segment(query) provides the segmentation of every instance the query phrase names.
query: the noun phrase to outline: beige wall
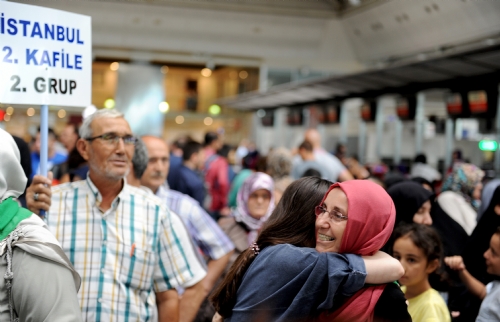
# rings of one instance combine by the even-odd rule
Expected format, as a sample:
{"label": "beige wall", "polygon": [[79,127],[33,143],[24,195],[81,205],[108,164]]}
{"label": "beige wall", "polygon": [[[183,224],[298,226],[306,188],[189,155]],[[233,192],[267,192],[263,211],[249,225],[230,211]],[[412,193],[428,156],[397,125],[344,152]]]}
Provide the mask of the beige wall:
{"label": "beige wall", "polygon": [[102,108],[106,99],[113,98],[115,97],[117,82],[117,72],[110,69],[110,62],[94,62],[92,68],[92,104],[99,108]]}
{"label": "beige wall", "polygon": [[[166,99],[170,106],[170,111],[175,112],[182,112],[186,108],[185,104],[187,96],[187,83],[190,79],[198,82],[198,112],[207,112],[209,106],[213,104],[218,98],[237,95],[240,85],[246,91],[258,90],[258,70],[254,68],[226,67],[213,71],[211,76],[205,77],[201,75],[201,68],[169,67],[164,79],[164,83]],[[248,75],[247,79],[242,79],[238,76],[241,71],[246,71]]]}

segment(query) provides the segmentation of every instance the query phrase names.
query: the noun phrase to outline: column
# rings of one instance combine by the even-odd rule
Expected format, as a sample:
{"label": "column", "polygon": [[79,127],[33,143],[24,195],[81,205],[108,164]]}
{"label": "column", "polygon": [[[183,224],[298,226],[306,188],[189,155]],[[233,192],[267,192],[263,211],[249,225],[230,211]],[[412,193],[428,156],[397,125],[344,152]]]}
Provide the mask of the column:
{"label": "column", "polygon": [[342,144],[347,145],[348,137],[348,123],[349,121],[348,114],[349,109],[347,105],[348,100],[341,102],[340,110],[341,108],[340,115],[340,133],[339,142]]}
{"label": "column", "polygon": [[263,93],[267,91],[268,83],[268,69],[267,65],[264,64],[260,66],[259,71],[259,92]]}
{"label": "column", "polygon": [[284,138],[286,135],[285,131],[285,127],[288,127],[287,123],[288,108],[281,107],[275,110],[274,118],[274,126],[273,128],[274,136],[273,140],[270,140],[270,138],[264,138],[262,139],[269,141],[273,141],[269,146],[275,148],[285,146],[284,142],[286,138]]}
{"label": "column", "polygon": [[454,148],[454,120],[450,118],[446,118],[445,131],[445,145],[446,149],[445,154],[445,169],[447,169],[451,166],[452,158],[452,152]]}
{"label": "column", "polygon": [[422,153],[423,149],[423,134],[425,119],[424,121],[425,98],[425,93],[421,92],[417,94],[416,112],[415,119],[415,155]]}
{"label": "column", "polygon": [[358,154],[359,162],[364,165],[366,161],[366,156],[365,158],[366,150],[366,134],[367,130],[366,126],[366,122],[360,118],[359,123],[359,133],[358,150]]}
{"label": "column", "polygon": [[401,150],[402,138],[403,126],[402,122],[398,117],[395,122],[395,143],[394,154],[393,159],[394,165],[399,165],[401,162]]}
{"label": "column", "polygon": [[[499,91],[499,97],[497,105],[496,120],[496,139],[497,143],[500,143],[500,89]],[[495,169],[496,177],[500,177],[500,147],[496,149],[495,156],[494,167]]]}
{"label": "column", "polygon": [[134,134],[139,136],[149,134],[151,135],[162,136],[164,123],[164,114],[159,111],[159,104],[165,100],[165,96],[163,84],[163,75],[160,71],[160,67],[147,64],[132,64],[120,63],[118,74],[118,84],[115,98],[117,110],[123,113],[131,128]]}
{"label": "column", "polygon": [[383,137],[384,121],[384,107],[382,98],[378,98],[377,101],[376,120],[375,118],[376,126],[376,155],[379,161],[382,160],[382,141]]}

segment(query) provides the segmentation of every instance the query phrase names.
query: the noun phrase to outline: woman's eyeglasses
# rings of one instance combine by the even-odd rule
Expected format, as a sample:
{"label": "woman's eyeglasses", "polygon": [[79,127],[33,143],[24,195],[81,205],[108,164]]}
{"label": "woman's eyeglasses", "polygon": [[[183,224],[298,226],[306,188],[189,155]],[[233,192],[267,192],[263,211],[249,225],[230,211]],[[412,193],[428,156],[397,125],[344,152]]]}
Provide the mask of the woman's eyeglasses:
{"label": "woman's eyeglasses", "polygon": [[348,217],[343,215],[343,214],[338,211],[334,210],[329,211],[322,206],[316,206],[315,209],[315,213],[317,217],[321,216],[324,213],[328,213],[329,219],[332,221],[337,222],[341,222],[348,219]]}

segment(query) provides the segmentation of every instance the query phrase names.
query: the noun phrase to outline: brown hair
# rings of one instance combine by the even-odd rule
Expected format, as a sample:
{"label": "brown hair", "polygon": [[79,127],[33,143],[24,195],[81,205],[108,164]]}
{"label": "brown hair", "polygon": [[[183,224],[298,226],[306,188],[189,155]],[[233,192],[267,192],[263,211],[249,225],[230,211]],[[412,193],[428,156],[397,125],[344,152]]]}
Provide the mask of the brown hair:
{"label": "brown hair", "polygon": [[[332,183],[328,181],[315,177],[305,177],[291,183],[284,192],[282,197],[269,219],[263,227],[256,241],[257,244],[261,251],[270,246],[282,244],[290,244],[299,247],[315,247],[315,215],[314,210],[315,206],[319,205],[323,197]],[[230,316],[233,308],[236,303],[236,294],[244,275],[256,256],[252,249],[247,249],[240,254],[230,269],[222,283],[215,289],[210,297],[210,300],[218,313],[224,317]]]}

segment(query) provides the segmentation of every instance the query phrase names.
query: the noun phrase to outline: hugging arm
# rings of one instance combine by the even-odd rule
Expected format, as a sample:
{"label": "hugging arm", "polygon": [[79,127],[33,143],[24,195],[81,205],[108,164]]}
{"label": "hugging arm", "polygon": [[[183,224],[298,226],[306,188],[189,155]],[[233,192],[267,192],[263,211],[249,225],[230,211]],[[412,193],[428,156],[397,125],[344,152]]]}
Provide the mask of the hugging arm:
{"label": "hugging arm", "polygon": [[402,266],[398,260],[387,254],[381,251],[379,251],[372,256],[364,256],[362,257],[365,264],[367,276],[366,281],[367,284],[382,284],[392,282],[397,280],[404,275],[404,270]]}

